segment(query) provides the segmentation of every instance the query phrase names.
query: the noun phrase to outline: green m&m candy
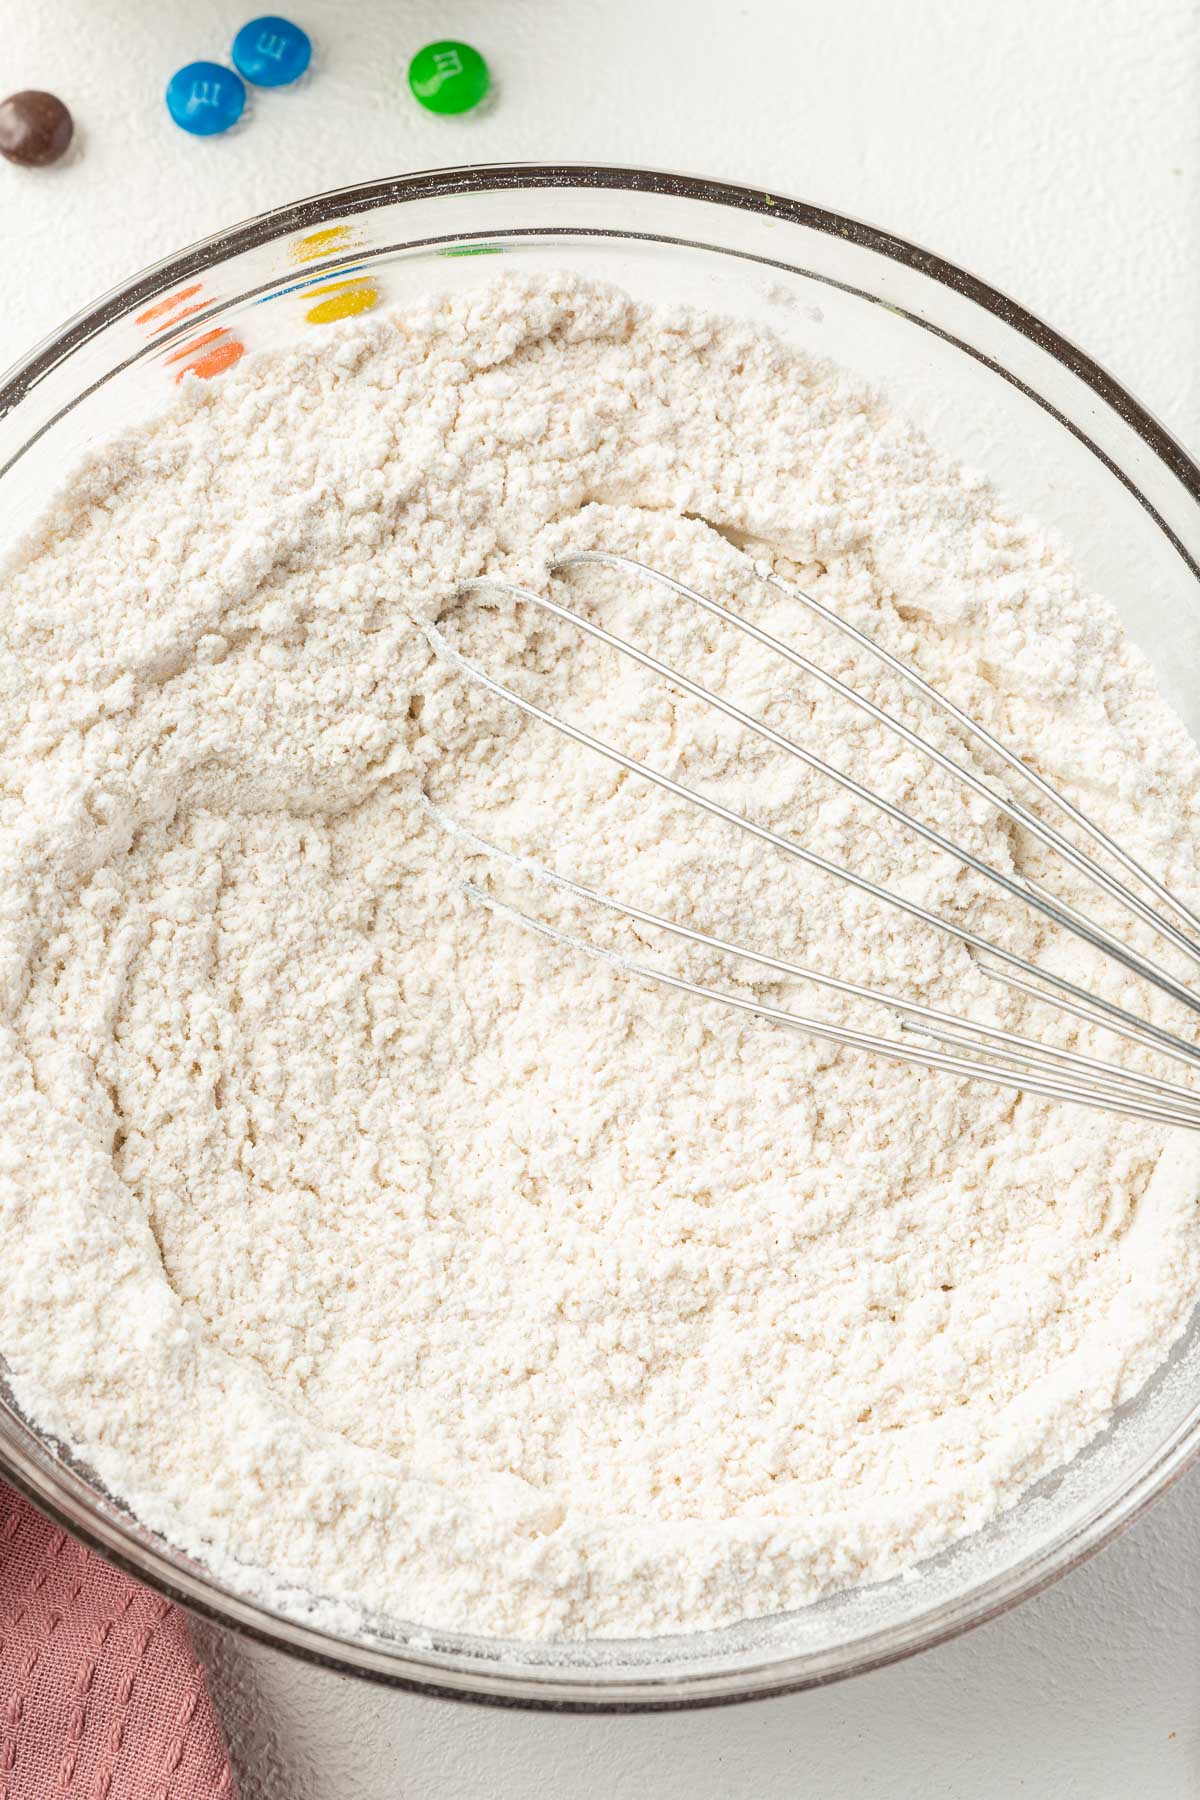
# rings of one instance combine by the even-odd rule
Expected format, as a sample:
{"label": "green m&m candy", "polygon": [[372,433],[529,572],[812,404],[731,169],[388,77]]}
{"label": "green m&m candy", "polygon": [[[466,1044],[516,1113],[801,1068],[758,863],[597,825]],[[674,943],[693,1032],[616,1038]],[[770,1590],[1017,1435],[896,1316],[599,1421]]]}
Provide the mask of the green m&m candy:
{"label": "green m&m candy", "polygon": [[428,110],[441,114],[459,114],[470,110],[479,104],[488,92],[490,79],[487,63],[479,52],[467,44],[454,41],[438,41],[427,45],[417,52],[409,65],[408,80],[413,96]]}

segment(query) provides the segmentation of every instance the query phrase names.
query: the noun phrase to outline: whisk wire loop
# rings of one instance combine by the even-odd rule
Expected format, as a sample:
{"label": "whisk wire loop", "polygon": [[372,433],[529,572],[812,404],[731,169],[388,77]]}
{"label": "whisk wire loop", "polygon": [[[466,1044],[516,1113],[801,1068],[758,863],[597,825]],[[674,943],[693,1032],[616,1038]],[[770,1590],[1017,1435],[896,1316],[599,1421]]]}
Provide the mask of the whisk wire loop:
{"label": "whisk wire loop", "polygon": [[[931,1069],[1192,1129],[1200,1129],[1200,1093],[1180,1084],[940,1010],[725,940],[617,899],[489,842],[431,806],[441,823],[474,846],[590,904],[710,950],[891,1011],[904,1035],[899,1039],[799,1014],[642,963],[521,911],[470,883],[463,883],[473,900],[577,951],[615,963],[631,974],[844,1046]],[[983,973],[1070,1017],[1107,1030],[1191,1068],[1200,1063],[1200,1047],[1164,1027],[980,935],[625,753],[514,690],[453,646],[436,623],[424,627],[434,652],[499,698],[567,739],[769,846],[960,942]],[[1077,909],[1026,878],[1001,871],[723,696],[545,594],[501,578],[483,577],[463,584],[460,593],[491,592],[544,611],[632,661],[805,765],[1193,1012],[1200,1011],[1200,1000],[1184,983]],[[1033,835],[1178,949],[1200,963],[1200,946],[1057,831],[798,650],[717,601],[634,559],[607,552],[579,552],[552,563],[550,575],[591,563],[649,580],[708,611],[856,706]],[[757,568],[753,575],[805,606],[870,652],[1025,778],[1180,917],[1200,928],[1195,915],[1036,772],[904,663],[823,604]]]}

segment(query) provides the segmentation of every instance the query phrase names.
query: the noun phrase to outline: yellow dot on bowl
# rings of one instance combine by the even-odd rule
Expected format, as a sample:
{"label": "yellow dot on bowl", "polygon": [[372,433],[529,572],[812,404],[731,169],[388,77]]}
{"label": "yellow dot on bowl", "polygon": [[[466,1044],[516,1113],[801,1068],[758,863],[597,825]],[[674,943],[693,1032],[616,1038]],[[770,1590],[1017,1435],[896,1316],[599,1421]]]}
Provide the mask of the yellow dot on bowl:
{"label": "yellow dot on bowl", "polygon": [[365,313],[375,306],[379,297],[378,290],[368,281],[349,280],[315,288],[310,292],[327,296],[308,309],[305,316],[308,323],[323,324]]}
{"label": "yellow dot on bowl", "polygon": [[298,240],[290,246],[288,253],[290,262],[301,264],[320,259],[350,245],[352,241],[351,227],[343,225],[317,230]]}

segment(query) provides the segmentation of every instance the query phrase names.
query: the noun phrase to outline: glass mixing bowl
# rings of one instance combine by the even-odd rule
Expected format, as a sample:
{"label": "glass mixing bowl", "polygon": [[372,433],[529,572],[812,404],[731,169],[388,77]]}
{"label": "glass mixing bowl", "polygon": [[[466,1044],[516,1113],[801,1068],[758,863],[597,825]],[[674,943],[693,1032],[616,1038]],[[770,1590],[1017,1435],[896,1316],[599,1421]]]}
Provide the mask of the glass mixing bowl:
{"label": "glass mixing bowl", "polygon": [[[985,471],[1009,498],[1064,534],[1082,573],[1116,605],[1192,732],[1200,737],[1200,468],[1112,377],[1038,320],[969,274],[899,238],[785,197],[700,179],[622,168],[502,166],[415,174],[317,196],[251,220],[150,268],[68,323],[10,372],[0,387],[0,548],[40,512],[66,467],[135,419],[163,407],[184,367],[215,381],[243,352],[285,343],[352,313],[490,281],[500,269],[572,269],[615,282],[636,295],[758,319],[796,345],[834,358],[874,381],[948,450]],[[1193,1327],[1155,1379],[1066,1470],[1048,1479],[990,1527],[894,1582],[833,1597],[802,1611],[701,1634],[585,1644],[492,1641],[376,1618],[354,1628],[268,1612],[143,1527],[0,1392],[0,1472],[78,1537],[173,1598],[238,1630],[341,1671],[457,1697],[556,1707],[656,1707],[746,1698],[829,1681],[922,1649],[1014,1605],[1093,1552],[1180,1473],[1200,1446],[1200,1329]]]}

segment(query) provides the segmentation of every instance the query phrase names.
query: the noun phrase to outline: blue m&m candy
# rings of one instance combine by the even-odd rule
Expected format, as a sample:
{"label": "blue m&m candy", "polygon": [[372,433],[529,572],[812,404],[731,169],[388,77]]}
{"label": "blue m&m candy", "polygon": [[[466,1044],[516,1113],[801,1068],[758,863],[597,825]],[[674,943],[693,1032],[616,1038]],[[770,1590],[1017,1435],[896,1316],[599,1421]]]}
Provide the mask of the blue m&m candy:
{"label": "blue m&m candy", "polygon": [[171,77],[165,95],[167,108],[175,123],[190,134],[203,136],[221,133],[237,123],[245,107],[246,89],[239,76],[227,68],[213,62],[199,61],[184,66]]}
{"label": "blue m&m candy", "polygon": [[233,41],[232,54],[235,67],[247,81],[262,87],[276,87],[294,82],[305,72],[311,59],[311,42],[307,34],[292,22],[278,16],[264,16],[251,21],[241,28]]}

